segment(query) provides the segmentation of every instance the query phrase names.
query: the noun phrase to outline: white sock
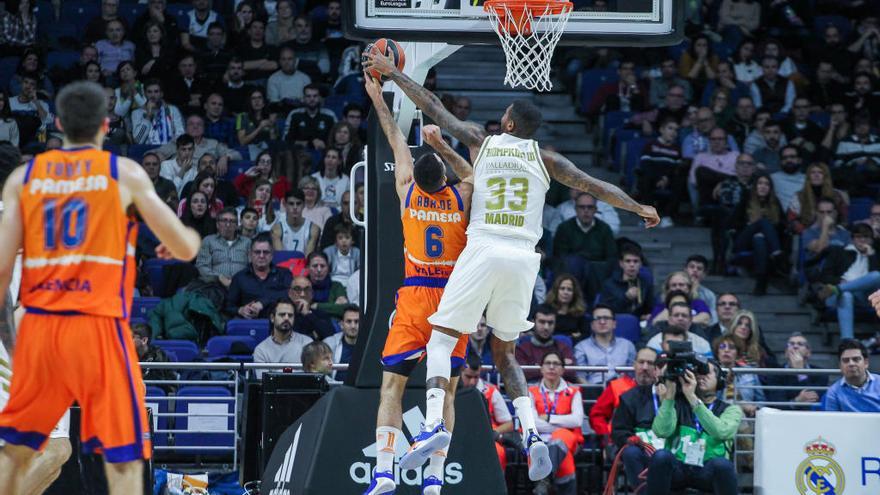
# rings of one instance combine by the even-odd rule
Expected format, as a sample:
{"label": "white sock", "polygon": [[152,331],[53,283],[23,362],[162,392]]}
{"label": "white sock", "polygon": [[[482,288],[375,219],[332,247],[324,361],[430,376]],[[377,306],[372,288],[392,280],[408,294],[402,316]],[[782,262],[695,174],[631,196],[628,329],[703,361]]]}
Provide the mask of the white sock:
{"label": "white sock", "polygon": [[426,379],[438,377],[449,381],[451,373],[451,356],[458,341],[458,338],[434,330],[426,346],[426,354],[427,352],[426,365],[427,370]]}
{"label": "white sock", "polygon": [[395,453],[394,445],[398,438],[405,438],[402,431],[398,428],[387,426],[381,426],[376,428],[376,451],[377,455],[376,472],[393,472],[393,464]]}
{"label": "white sock", "polygon": [[530,396],[522,396],[513,400],[513,404],[515,408],[515,413],[520,422],[524,437],[528,435],[530,430],[535,431],[536,430],[535,419],[533,409],[532,400]]}
{"label": "white sock", "polygon": [[431,388],[426,391],[426,419],[425,424],[430,427],[432,427],[438,423],[443,417],[443,413],[445,397],[445,390],[438,388]]}
{"label": "white sock", "polygon": [[433,476],[442,481],[443,479],[443,475],[444,465],[447,457],[448,445],[445,449],[438,450],[431,454],[428,466],[425,472],[425,477]]}

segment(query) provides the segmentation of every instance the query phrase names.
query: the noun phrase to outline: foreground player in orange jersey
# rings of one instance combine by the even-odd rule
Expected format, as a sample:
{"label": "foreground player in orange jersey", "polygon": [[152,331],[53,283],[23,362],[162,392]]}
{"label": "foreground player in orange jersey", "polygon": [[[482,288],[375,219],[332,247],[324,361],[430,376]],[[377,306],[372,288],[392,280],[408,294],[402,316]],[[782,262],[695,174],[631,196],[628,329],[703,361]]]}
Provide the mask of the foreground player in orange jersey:
{"label": "foreground player in orange jersey", "polygon": [[140,369],[130,336],[128,321],[135,273],[134,256],[137,229],[132,205],[162,242],[156,253],[161,257],[189,260],[196,256],[200,242],[197,232],[186,228],[156,194],[148,176],[138,163],[99,149],[109,128],[104,90],[94,83],[80,82],[66,86],[57,96],[57,126],[65,133],[64,148],[37,155],[29,164],[12,172],[4,187],[3,200],[6,210],[0,226],[0,300],[4,299],[12,275],[16,251],[24,249],[20,300],[27,311],[21,323],[14,355],[10,400],[0,415],[0,438],[8,443],[0,452],[0,494],[21,495],[22,480],[36,451],[44,446],[49,433],[74,400],[82,406],[81,435],[86,447],[104,454],[111,495],[143,493],[142,460],[149,458],[151,449]]}
{"label": "foreground player in orange jersey", "polygon": [[[382,356],[384,369],[376,431],[377,463],[373,480],[365,495],[392,494],[396,487],[393,464],[395,438],[406,440],[401,428],[402,418],[401,401],[408,377],[424,353],[433,328],[426,319],[435,312],[447,280],[460,253],[465,247],[472,188],[472,167],[444,141],[437,126],[425,126],[423,132],[424,140],[436,150],[462,180],[457,186],[446,185],[445,165],[436,154],[423,155],[415,164],[405,138],[393,118],[383,99],[381,85],[366,74],[366,88],[394,154],[396,191],[400,200],[400,211],[404,237],[405,277],[403,285],[397,294],[396,311]],[[431,453],[431,460],[423,481],[423,495],[438,495],[442,484],[446,447]],[[452,402],[458,381],[454,377],[447,387],[448,406],[444,411],[448,429],[451,433],[454,420]],[[468,337],[462,336],[451,355],[451,366],[455,370],[464,363]]]}

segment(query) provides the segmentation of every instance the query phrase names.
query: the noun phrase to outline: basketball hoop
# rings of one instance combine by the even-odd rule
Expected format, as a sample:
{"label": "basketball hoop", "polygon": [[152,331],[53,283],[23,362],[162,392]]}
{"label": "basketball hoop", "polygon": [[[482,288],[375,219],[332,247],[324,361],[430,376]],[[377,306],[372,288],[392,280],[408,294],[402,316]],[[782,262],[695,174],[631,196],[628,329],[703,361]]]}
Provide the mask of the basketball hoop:
{"label": "basketball hoop", "polygon": [[512,87],[522,86],[541,91],[548,91],[553,87],[550,78],[550,63],[553,53],[573,9],[572,2],[561,0],[487,0],[484,5],[484,9],[488,14],[493,27],[499,37],[506,56],[506,71],[505,83]]}

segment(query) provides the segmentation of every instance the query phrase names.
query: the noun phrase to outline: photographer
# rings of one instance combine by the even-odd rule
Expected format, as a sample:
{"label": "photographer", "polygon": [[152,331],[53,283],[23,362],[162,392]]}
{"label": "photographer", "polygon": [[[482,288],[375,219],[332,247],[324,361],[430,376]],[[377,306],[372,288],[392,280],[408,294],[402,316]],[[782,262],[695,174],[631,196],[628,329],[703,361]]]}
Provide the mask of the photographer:
{"label": "photographer", "polygon": [[647,479],[647,495],[668,494],[673,487],[677,489],[691,487],[721,495],[735,495],[737,491],[737,479],[734,466],[730,459],[734,438],[743,415],[741,408],[716,398],[718,390],[725,387],[722,370],[717,361],[711,360],[704,364],[684,367],[682,376],[673,377],[680,368],[671,359],[666,366],[663,383],[657,386],[657,393],[653,397],[656,414],[652,424],[652,431],[656,436],[665,440],[665,448],[656,451],[649,463]]}

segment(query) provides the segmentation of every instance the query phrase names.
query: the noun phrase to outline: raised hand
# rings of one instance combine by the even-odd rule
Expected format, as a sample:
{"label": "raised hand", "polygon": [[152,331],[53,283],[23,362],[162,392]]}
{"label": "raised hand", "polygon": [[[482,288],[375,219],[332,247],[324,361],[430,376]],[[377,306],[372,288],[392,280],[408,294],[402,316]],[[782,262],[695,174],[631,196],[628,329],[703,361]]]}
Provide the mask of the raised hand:
{"label": "raised hand", "polygon": [[382,100],[382,87],[381,83],[370,76],[366,72],[364,73],[365,77],[365,89],[368,95],[374,102]]}
{"label": "raised hand", "polygon": [[431,146],[436,149],[440,146],[445,143],[440,128],[435,125],[431,124],[423,127],[422,130],[423,139]]}
{"label": "raised hand", "polygon": [[644,219],[647,228],[652,228],[656,226],[660,223],[660,218],[655,208],[651,206],[647,205],[641,205],[641,209],[637,214]]}
{"label": "raised hand", "polygon": [[[398,70],[392,59],[392,58],[381,53],[374,46],[364,52],[364,62],[363,64],[365,69],[372,69],[383,75],[387,76]],[[368,75],[367,79],[372,79]]]}

